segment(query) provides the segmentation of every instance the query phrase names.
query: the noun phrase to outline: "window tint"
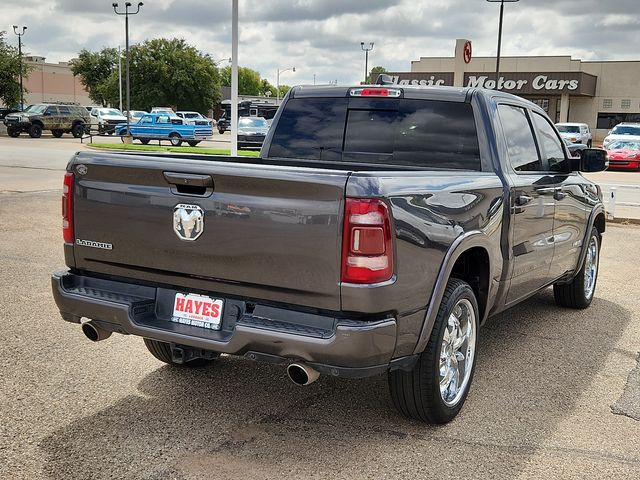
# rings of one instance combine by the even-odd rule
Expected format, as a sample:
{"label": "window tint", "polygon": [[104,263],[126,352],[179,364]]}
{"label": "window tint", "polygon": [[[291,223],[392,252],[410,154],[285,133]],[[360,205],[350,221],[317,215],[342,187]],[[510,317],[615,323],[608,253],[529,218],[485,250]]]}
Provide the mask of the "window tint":
{"label": "window tint", "polygon": [[58,109],[60,115],[70,115],[71,112],[70,111],[69,107],[65,106],[59,106]]}
{"label": "window tint", "polygon": [[542,171],[543,167],[538,154],[531,128],[524,109],[523,108],[507,105],[499,105],[498,109],[500,120],[502,125],[510,161],[514,169],[518,172],[529,172]]}
{"label": "window tint", "polygon": [[562,172],[571,171],[570,164],[565,159],[565,155],[564,150],[556,133],[548,121],[539,114],[534,112],[533,115],[534,124],[538,134],[538,139],[541,145],[542,150],[548,162],[550,170]]}
{"label": "window tint", "polygon": [[465,103],[402,99],[353,99],[320,98],[316,99],[293,99],[289,101],[278,122],[269,156],[277,156],[319,159],[321,151],[323,160],[389,164],[418,167],[475,170],[481,169],[478,141],[472,107]]}
{"label": "window tint", "polygon": [[287,102],[286,107],[278,122],[270,150],[269,156],[278,157],[322,160],[340,160],[348,99],[332,98],[309,98],[305,99],[292,99]]}
{"label": "window tint", "polygon": [[45,113],[48,115],[53,115],[51,116],[58,115],[58,108],[54,106],[48,106]]}

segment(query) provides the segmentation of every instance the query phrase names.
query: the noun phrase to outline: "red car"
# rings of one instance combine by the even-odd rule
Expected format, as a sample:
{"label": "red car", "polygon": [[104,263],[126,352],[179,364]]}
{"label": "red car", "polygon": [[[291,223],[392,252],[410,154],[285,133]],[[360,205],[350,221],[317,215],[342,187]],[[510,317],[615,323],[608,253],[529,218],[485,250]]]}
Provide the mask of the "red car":
{"label": "red car", "polygon": [[609,161],[609,169],[623,169],[640,170],[640,142],[636,141],[624,141],[620,140],[612,142],[607,150]]}

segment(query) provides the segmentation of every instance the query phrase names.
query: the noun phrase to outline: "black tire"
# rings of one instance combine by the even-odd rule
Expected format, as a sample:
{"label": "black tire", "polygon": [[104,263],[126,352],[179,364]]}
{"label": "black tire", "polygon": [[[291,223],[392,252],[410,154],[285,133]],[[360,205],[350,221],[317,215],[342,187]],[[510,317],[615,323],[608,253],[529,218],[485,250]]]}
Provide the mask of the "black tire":
{"label": "black tire", "polygon": [[171,365],[191,368],[196,367],[201,367],[209,365],[214,361],[201,358],[197,359],[181,364],[173,363],[170,344],[163,342],[145,338],[143,338],[145,345],[149,351],[154,357],[163,362]]}
{"label": "black tire", "polygon": [[199,141],[188,141],[189,146],[194,147],[195,147],[201,142]]}
{"label": "black tire", "polygon": [[[601,243],[601,236],[597,229],[593,227],[587,245],[587,254],[579,272],[570,283],[554,284],[553,288],[555,301],[558,306],[577,309],[585,309],[590,305],[593,299],[597,283],[597,276],[599,269],[599,254]],[[586,277],[590,278],[593,277],[593,282],[585,281]],[[593,243],[595,243],[595,249],[592,250]],[[595,270],[592,269],[595,263]]]}
{"label": "black tire", "polygon": [[151,139],[139,139],[142,144],[145,145],[149,144],[150,140]]}
{"label": "black tire", "polygon": [[[451,421],[460,411],[466,399],[473,377],[476,361],[479,314],[475,295],[469,284],[453,277],[448,283],[426,348],[410,371],[398,370],[389,372],[388,381],[392,400],[396,408],[404,415],[410,418],[432,424],[442,424]],[[473,325],[473,344],[471,354],[468,349],[471,340],[467,343],[465,359],[470,353],[472,360],[468,375],[464,375],[461,388],[449,404],[444,401],[440,386],[440,363],[445,331],[450,335],[449,320],[461,301],[468,313],[473,313],[473,318],[467,317],[467,323]],[[457,327],[455,332],[461,331]]]}
{"label": "black tire", "polygon": [[221,135],[224,134],[225,130],[223,129],[218,129],[220,135],[221,133]]}
{"label": "black tire", "polygon": [[587,143],[587,147],[590,148],[592,148],[592,140],[589,140]]}
{"label": "black tire", "polygon": [[38,124],[33,124],[29,127],[28,132],[30,137],[33,138],[40,138],[42,134],[42,128],[43,127]]}
{"label": "black tire", "polygon": [[74,138],[78,138],[82,137],[85,132],[85,127],[82,123],[78,123],[73,126],[72,131],[73,132],[71,132]]}
{"label": "black tire", "polygon": [[56,130],[52,130],[52,133],[53,137],[57,138],[61,138],[64,132],[62,130],[54,129]]}
{"label": "black tire", "polygon": [[125,137],[129,135],[127,130],[125,129],[126,130],[122,130],[120,134],[121,142],[124,143],[125,143]]}
{"label": "black tire", "polygon": [[169,140],[172,146],[176,147],[180,147],[182,145],[182,141],[180,135],[176,133],[171,133],[169,136]]}
{"label": "black tire", "polygon": [[19,137],[21,132],[17,129],[10,127],[7,128],[7,133],[10,137],[15,138]]}

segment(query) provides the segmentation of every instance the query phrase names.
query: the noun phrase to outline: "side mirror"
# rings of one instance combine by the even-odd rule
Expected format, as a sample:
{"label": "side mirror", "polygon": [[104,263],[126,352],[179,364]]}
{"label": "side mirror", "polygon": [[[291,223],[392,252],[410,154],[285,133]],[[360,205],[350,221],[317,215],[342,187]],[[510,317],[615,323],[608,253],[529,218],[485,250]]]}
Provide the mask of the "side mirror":
{"label": "side mirror", "polygon": [[579,170],[586,173],[603,171],[607,169],[609,165],[608,155],[606,151],[601,149],[593,149],[587,148],[582,151]]}

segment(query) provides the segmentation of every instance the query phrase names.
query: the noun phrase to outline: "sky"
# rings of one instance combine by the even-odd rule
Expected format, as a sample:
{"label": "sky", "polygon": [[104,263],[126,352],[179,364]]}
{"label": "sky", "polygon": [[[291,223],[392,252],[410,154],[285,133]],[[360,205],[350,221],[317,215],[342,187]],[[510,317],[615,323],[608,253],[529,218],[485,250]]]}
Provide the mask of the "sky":
{"label": "sky", "polygon": [[[472,39],[474,56],[492,56],[496,54],[499,4],[477,0],[240,0],[240,31],[239,64],[256,70],[275,84],[277,69],[297,68],[281,74],[281,84],[313,84],[336,81],[340,84],[355,84],[364,77],[364,54],[360,42],[374,42],[374,49],[370,52],[369,67],[380,65],[391,71],[410,71],[410,61],[429,56],[453,56],[456,37]],[[567,55],[584,60],[640,60],[640,0],[521,0],[516,3],[505,3],[502,55]],[[0,0],[0,29],[8,32],[6,40],[17,43],[11,25],[29,26],[24,40],[24,51],[56,63],[74,58],[81,49],[95,50],[124,44],[124,18],[114,14],[111,0]],[[130,42],[135,43],[159,37],[180,37],[217,61],[228,58],[231,52],[231,0],[146,0],[139,14],[130,18]]]}

